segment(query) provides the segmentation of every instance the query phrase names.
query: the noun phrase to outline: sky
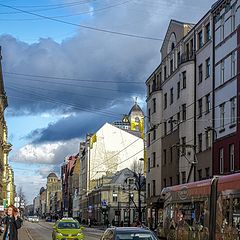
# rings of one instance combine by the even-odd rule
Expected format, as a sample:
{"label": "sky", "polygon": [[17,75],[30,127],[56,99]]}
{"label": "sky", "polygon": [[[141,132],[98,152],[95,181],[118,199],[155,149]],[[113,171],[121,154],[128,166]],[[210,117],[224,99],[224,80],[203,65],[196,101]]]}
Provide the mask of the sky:
{"label": "sky", "polygon": [[29,0],[0,0],[0,23],[1,27],[0,42],[2,49],[2,65],[5,88],[8,98],[8,107],[6,111],[6,117],[9,141],[13,146],[9,157],[9,161],[15,171],[15,182],[18,187],[22,186],[29,203],[37,195],[41,187],[46,185],[46,178],[50,171],[54,171],[59,174],[61,164],[64,160],[65,156],[77,153],[80,141],[84,139],[87,133],[95,133],[104,123],[122,119],[123,114],[128,113],[136,97],[140,106],[145,109],[146,92],[145,81],[160,62],[160,48],[170,20],[174,19],[185,22],[196,23],[210,8],[214,0],[193,1],[189,0],[45,0],[38,1]]}

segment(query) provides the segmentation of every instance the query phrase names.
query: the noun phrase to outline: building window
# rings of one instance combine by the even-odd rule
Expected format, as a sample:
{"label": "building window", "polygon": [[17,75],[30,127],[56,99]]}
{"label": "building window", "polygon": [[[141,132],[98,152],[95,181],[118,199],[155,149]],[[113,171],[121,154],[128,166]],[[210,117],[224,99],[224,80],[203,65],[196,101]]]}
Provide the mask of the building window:
{"label": "building window", "polygon": [[205,173],[207,180],[210,176],[210,168],[208,167],[209,168],[205,168]]}
{"label": "building window", "polygon": [[164,66],[164,80],[168,79],[167,78],[167,68],[168,67]]}
{"label": "building window", "polygon": [[151,109],[149,107],[148,112],[148,117],[150,123],[151,117]]}
{"label": "building window", "polygon": [[177,174],[177,183],[179,186],[180,182],[180,174]]}
{"label": "building window", "polygon": [[172,164],[173,158],[173,147],[170,147],[170,161]]}
{"label": "building window", "polygon": [[225,66],[225,62],[223,59],[221,62],[221,75],[220,73],[221,77],[220,75],[220,82],[221,80],[220,84],[223,84],[225,80],[224,78]]}
{"label": "building window", "polygon": [[168,135],[167,134],[167,122],[165,120],[164,125],[164,136]]}
{"label": "building window", "polygon": [[224,103],[220,105],[220,130],[223,129],[224,129],[225,121],[225,103]]}
{"label": "building window", "polygon": [[181,89],[180,80],[177,84],[177,98],[180,98],[180,91]]}
{"label": "building window", "polygon": [[156,98],[154,98],[152,99],[153,109],[153,113],[157,112],[156,111]]}
{"label": "building window", "polygon": [[148,158],[148,172],[150,172],[151,165],[149,164],[151,164],[151,160],[152,159]]}
{"label": "building window", "polygon": [[181,62],[181,59],[180,50],[177,54],[177,65],[179,66]]}
{"label": "building window", "polygon": [[148,133],[148,139],[147,143],[148,147],[150,146],[151,138],[150,139],[151,135],[152,134]]}
{"label": "building window", "polygon": [[167,93],[165,93],[164,96],[164,109],[168,108],[167,107]]}
{"label": "building window", "polygon": [[186,87],[186,71],[182,72],[182,88],[185,89]]}
{"label": "building window", "polygon": [[173,117],[171,117],[169,121],[170,125],[170,130],[172,133],[173,129]]}
{"label": "building window", "polygon": [[210,59],[209,57],[206,61],[206,78],[210,77],[211,70]]}
{"label": "building window", "polygon": [[223,174],[224,170],[224,150],[222,147],[219,151],[219,156],[220,170],[220,174]]}
{"label": "building window", "polygon": [[152,140],[155,140],[156,138],[156,129],[154,127],[152,138]]}
{"label": "building window", "polygon": [[235,97],[230,100],[231,108],[231,124],[235,124],[236,122],[236,97]]}
{"label": "building window", "polygon": [[178,124],[180,122],[180,118],[181,112],[178,112],[177,114],[177,118]]}
{"label": "building window", "polygon": [[170,91],[170,104],[174,103],[173,102],[174,97],[173,92],[173,88],[171,88]]}
{"label": "building window", "polygon": [[148,183],[147,191],[148,193],[147,192],[148,198],[150,198],[151,194],[151,192],[150,183]]}
{"label": "building window", "polygon": [[174,73],[173,72],[173,59],[171,59],[170,62],[170,74]]}
{"label": "building window", "polygon": [[236,52],[234,51],[231,56],[232,62],[231,60],[232,70],[232,77],[236,76]]}
{"label": "building window", "polygon": [[235,7],[232,7],[232,15],[231,28],[232,32],[235,30],[236,26],[236,19],[235,14],[236,12]]}
{"label": "building window", "polygon": [[202,99],[199,99],[198,102],[198,116],[199,118],[202,117]]}
{"label": "building window", "polygon": [[199,50],[203,45],[203,34],[201,30],[198,34],[198,44]]}
{"label": "building window", "polygon": [[182,137],[182,144],[181,148],[182,148],[181,154],[182,156],[186,155],[186,137]]}
{"label": "building window", "polygon": [[199,169],[198,172],[198,179],[201,180],[202,180],[202,169]]}
{"label": "building window", "polygon": [[167,182],[165,177],[164,179],[164,188],[168,187],[167,186]]}
{"label": "building window", "polygon": [[166,165],[167,161],[167,152],[165,148],[163,151],[163,164]]}
{"label": "building window", "polygon": [[156,75],[154,75],[154,78],[152,86],[152,92],[156,91]]}
{"label": "building window", "polygon": [[207,42],[210,40],[211,36],[210,27],[210,23],[208,23],[205,27],[206,41]]}
{"label": "building window", "polygon": [[173,184],[172,177],[169,178],[170,182],[170,186],[174,185]]}
{"label": "building window", "polygon": [[199,152],[202,152],[202,133],[198,134],[198,148]]}
{"label": "building window", "polygon": [[152,168],[155,168],[156,166],[156,152],[153,152],[152,155]]}
{"label": "building window", "polygon": [[152,180],[152,195],[155,196],[156,196],[156,181],[154,180]]}
{"label": "building window", "polygon": [[113,193],[113,202],[118,202],[118,194],[117,193]]}
{"label": "building window", "polygon": [[203,78],[203,73],[202,64],[198,66],[198,74],[199,72],[198,76],[199,74],[199,79],[198,83],[200,84],[202,82]]}
{"label": "building window", "polygon": [[234,171],[235,159],[234,148],[234,144],[232,144],[229,146],[230,160],[230,171],[233,172]]}
{"label": "building window", "polygon": [[151,92],[151,85],[149,83],[148,88],[148,93],[150,96]]}
{"label": "building window", "polygon": [[205,96],[206,110],[206,114],[210,112],[211,105],[210,98],[210,94],[208,94]]}
{"label": "building window", "polygon": [[186,119],[186,104],[183,104],[182,107],[182,120],[185,121]]}
{"label": "building window", "polygon": [[211,144],[210,140],[211,142],[211,131],[207,131],[205,132],[206,140],[206,149],[210,148]]}
{"label": "building window", "polygon": [[186,182],[186,172],[184,170],[182,173],[182,184],[185,184]]}
{"label": "building window", "polygon": [[222,18],[221,21],[220,34],[220,41],[223,41],[224,39],[224,18]]}

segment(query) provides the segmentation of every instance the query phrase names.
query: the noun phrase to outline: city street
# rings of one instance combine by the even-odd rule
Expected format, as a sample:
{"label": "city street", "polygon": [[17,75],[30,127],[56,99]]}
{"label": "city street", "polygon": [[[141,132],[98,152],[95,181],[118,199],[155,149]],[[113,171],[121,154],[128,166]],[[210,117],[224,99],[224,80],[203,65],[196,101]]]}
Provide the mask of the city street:
{"label": "city street", "polygon": [[[25,221],[23,225],[23,226],[19,232],[19,240],[51,240],[52,238],[52,223],[43,222],[37,223],[32,223]],[[101,236],[103,231],[97,229],[93,229],[87,228],[84,230],[85,238],[83,239],[90,240],[99,240]]]}

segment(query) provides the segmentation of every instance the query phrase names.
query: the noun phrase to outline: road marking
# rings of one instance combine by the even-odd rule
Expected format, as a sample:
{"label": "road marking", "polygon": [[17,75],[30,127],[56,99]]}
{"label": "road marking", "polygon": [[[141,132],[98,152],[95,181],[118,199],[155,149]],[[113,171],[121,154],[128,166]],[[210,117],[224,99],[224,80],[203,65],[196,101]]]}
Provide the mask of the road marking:
{"label": "road marking", "polygon": [[27,234],[30,240],[34,240],[29,231],[26,227],[25,229]]}

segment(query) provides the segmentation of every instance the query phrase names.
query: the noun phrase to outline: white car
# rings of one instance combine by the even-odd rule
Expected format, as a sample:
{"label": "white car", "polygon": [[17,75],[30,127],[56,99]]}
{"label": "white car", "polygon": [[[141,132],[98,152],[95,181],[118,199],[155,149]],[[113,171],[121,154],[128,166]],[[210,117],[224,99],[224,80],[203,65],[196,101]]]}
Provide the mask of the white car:
{"label": "white car", "polygon": [[32,222],[34,222],[38,223],[39,221],[39,220],[38,216],[33,216],[32,218]]}

